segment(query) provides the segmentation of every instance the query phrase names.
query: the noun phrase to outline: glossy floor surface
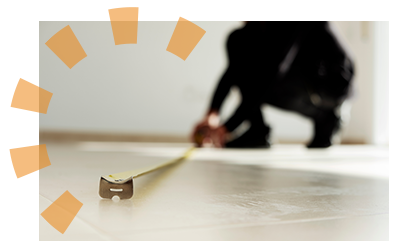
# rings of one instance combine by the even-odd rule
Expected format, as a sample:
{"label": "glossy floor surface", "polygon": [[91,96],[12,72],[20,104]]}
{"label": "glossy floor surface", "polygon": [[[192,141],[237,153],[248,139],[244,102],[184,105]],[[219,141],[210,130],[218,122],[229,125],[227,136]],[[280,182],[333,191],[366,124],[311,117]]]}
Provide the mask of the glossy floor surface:
{"label": "glossy floor surface", "polygon": [[190,159],[181,164],[151,173],[135,179],[135,196],[129,200],[111,200],[101,199],[98,194],[100,176],[158,164],[181,155],[190,144],[166,144],[81,142],[65,144],[46,144],[52,165],[40,171],[40,213],[67,190],[84,204],[64,235],[58,232],[40,216],[40,240],[389,240],[389,206],[388,149],[369,146],[335,146],[326,150],[307,150],[301,145],[276,145],[272,149],[238,150],[198,149]]}

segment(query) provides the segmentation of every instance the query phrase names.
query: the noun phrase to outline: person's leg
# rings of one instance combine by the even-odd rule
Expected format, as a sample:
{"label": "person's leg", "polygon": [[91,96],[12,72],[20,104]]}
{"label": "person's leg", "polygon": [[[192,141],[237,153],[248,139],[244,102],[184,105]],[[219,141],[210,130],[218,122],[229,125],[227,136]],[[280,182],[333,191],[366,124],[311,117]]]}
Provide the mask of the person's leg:
{"label": "person's leg", "polygon": [[335,110],[338,108],[338,105],[328,106],[324,106],[318,105],[318,102],[321,97],[314,93],[307,87],[307,83],[302,78],[291,77],[276,85],[272,91],[271,89],[272,94],[268,98],[267,103],[286,110],[294,111],[311,119],[313,123],[313,138],[306,146],[310,148],[325,148],[332,145],[332,139],[334,135],[340,128],[340,116],[336,114]]}
{"label": "person's leg", "polygon": [[314,125],[314,135],[312,141],[306,146],[309,148],[324,148],[328,147],[332,145],[332,139],[335,134],[340,128],[340,117],[336,115],[335,110],[332,109],[328,110],[320,111],[319,116],[312,117]]}
{"label": "person's leg", "polygon": [[250,123],[249,129],[233,140],[226,143],[226,148],[251,148],[266,147],[270,147],[269,138],[270,129],[269,126],[265,125],[262,114],[260,105],[253,102],[244,100],[240,106],[238,110],[242,111],[245,115],[245,120]]}
{"label": "person's leg", "polygon": [[[260,76],[258,68],[243,68],[239,74],[237,74],[235,85],[239,88],[241,95],[241,103],[235,112],[228,121],[224,124],[226,128],[231,134],[233,138],[226,143],[226,147],[245,148],[266,147],[270,146],[268,141],[269,133],[269,127],[265,125],[261,110],[261,106],[263,102],[263,97],[265,93],[265,78]],[[249,127],[243,134],[242,130],[245,122],[249,122]]]}

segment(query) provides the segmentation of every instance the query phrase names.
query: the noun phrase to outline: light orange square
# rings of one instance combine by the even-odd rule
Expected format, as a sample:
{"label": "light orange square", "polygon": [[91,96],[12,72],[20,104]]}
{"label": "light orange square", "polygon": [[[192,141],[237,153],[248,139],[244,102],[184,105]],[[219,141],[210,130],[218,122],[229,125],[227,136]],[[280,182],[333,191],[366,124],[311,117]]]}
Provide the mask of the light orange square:
{"label": "light orange square", "polygon": [[53,94],[50,92],[33,84],[22,79],[20,79],[16,88],[11,105],[11,107],[32,111],[46,114],[48,109],[49,104]]}
{"label": "light orange square", "polygon": [[59,31],[49,39],[46,43],[47,46],[66,64],[70,69],[80,61],[87,56],[85,52],[69,25]]}
{"label": "light orange square", "polygon": [[47,110],[49,107],[50,102],[51,98],[53,95],[54,94],[46,90],[39,87],[39,113],[46,114],[47,114]]}
{"label": "light orange square", "polygon": [[61,233],[64,234],[67,229],[81,208],[83,204],[73,196],[67,191],[66,191],[44,211],[41,214],[44,219],[57,230]]}
{"label": "light orange square", "polygon": [[11,103],[10,107],[12,108],[25,110],[38,113],[39,111],[39,86],[36,85],[20,77],[18,80],[17,85],[15,88],[12,99],[11,98]]}
{"label": "light orange square", "polygon": [[196,46],[206,32],[205,30],[193,23],[181,17],[180,17],[176,26],[173,34],[168,45],[167,50],[172,53],[184,60],[188,59],[187,58]]}
{"label": "light orange square", "polygon": [[51,163],[48,156],[47,149],[45,143],[40,145],[11,149],[10,148],[10,153],[13,165],[17,178],[24,176],[31,173],[48,166],[52,164]]}
{"label": "light orange square", "polygon": [[39,144],[39,170],[46,167],[50,166],[51,164],[49,157],[49,154],[48,156],[47,151],[46,144]]}
{"label": "light orange square", "polygon": [[138,19],[138,7],[126,7],[128,8],[123,8],[109,9],[110,19],[114,37],[115,45],[126,44],[137,44]]}
{"label": "light orange square", "polygon": [[110,21],[137,21],[139,18],[139,7],[117,7],[119,8],[114,8],[108,9],[108,16],[110,19]]}

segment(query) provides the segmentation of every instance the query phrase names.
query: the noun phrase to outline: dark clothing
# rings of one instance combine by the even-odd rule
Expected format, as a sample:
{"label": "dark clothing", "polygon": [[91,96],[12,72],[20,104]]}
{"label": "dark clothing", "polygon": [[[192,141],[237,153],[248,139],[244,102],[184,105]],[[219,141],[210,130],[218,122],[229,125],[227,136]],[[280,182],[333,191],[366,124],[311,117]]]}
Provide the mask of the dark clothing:
{"label": "dark clothing", "polygon": [[210,109],[219,110],[231,87],[238,86],[242,96],[242,102],[234,114],[225,124],[228,131],[232,131],[245,120],[249,120],[252,127],[264,126],[261,110],[261,105],[265,103],[281,108],[298,112],[315,120],[323,117],[341,104],[348,95],[353,74],[353,63],[330,29],[328,22],[248,22],[245,27],[232,32],[228,39],[227,46],[229,61],[229,65],[218,85],[213,97]]}

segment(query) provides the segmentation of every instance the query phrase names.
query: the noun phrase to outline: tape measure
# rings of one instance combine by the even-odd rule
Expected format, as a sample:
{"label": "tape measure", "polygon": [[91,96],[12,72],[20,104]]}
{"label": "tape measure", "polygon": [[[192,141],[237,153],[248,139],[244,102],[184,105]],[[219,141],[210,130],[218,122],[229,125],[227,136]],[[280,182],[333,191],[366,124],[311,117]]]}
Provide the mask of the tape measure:
{"label": "tape measure", "polygon": [[160,169],[178,164],[185,160],[189,158],[192,153],[195,149],[194,146],[186,151],[183,155],[177,158],[171,160],[159,165],[142,168],[124,172],[103,176],[102,175],[100,179],[99,190],[99,194],[101,198],[111,199],[115,196],[117,196],[121,199],[129,199],[133,197],[134,193],[134,178],[141,176]]}

